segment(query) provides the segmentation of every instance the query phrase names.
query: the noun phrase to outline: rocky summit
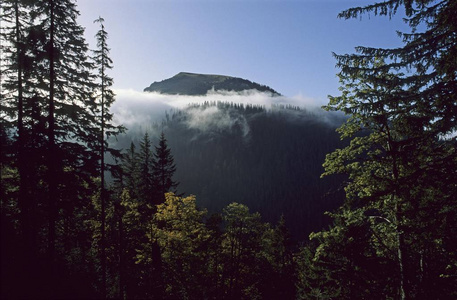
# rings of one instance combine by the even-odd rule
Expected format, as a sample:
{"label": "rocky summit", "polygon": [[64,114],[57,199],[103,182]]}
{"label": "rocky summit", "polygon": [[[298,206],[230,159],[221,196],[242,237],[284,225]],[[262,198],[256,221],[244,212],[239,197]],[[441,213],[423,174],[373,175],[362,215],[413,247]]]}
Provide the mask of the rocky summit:
{"label": "rocky summit", "polygon": [[221,75],[213,75],[182,72],[170,78],[159,82],[155,82],[143,90],[146,92],[158,92],[164,94],[170,94],[174,95],[178,94],[185,95],[205,95],[209,90],[220,91],[232,91],[239,92],[247,90],[256,90],[262,92],[268,92],[275,96],[281,96],[278,92],[267,86],[244,79],[236,77]]}

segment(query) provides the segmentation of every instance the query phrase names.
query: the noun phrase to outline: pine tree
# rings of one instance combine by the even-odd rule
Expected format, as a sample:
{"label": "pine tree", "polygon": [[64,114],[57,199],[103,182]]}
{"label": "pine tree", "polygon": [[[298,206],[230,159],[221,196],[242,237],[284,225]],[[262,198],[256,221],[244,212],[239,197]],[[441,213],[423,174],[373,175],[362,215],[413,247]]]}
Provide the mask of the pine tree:
{"label": "pine tree", "polygon": [[158,204],[163,202],[165,193],[170,192],[176,192],[176,188],[179,183],[173,180],[173,176],[176,170],[176,167],[174,163],[174,159],[171,153],[171,149],[168,148],[167,141],[163,132],[162,131],[159,142],[159,145],[155,147],[154,159],[153,166],[153,172],[155,185],[158,195],[156,200],[154,204]]}
{"label": "pine tree", "polygon": [[291,299],[295,297],[294,277],[294,267],[292,257],[292,243],[289,231],[286,226],[284,215],[281,215],[279,222],[275,227],[268,231],[267,230],[262,239],[264,244],[264,256],[267,258],[266,267],[263,271],[263,288],[262,286],[263,295],[268,295],[269,298],[274,299]]}
{"label": "pine tree", "polygon": [[[106,31],[102,30],[98,36],[100,49],[95,52],[94,65],[87,56],[88,48],[83,36],[85,30],[75,22],[79,13],[73,0],[32,1],[24,0],[7,0],[1,2],[2,14],[2,61],[1,68],[2,92],[2,133],[15,134],[12,144],[8,146],[6,158],[11,158],[18,172],[12,168],[11,172],[18,181],[18,223],[22,231],[26,256],[18,270],[30,269],[20,281],[26,288],[16,289],[17,295],[21,296],[22,291],[31,291],[34,297],[64,297],[64,294],[55,294],[60,282],[71,281],[77,272],[90,272],[90,266],[86,265],[89,248],[88,243],[90,236],[87,226],[81,221],[92,218],[93,211],[88,204],[93,192],[100,185],[94,179],[105,172],[104,152],[117,153],[107,147],[107,138],[120,132],[122,127],[112,125],[112,115],[108,110],[114,99],[111,89],[112,81],[105,72],[112,67],[106,42]],[[36,278],[32,280],[36,268],[32,264],[40,265],[44,248],[47,253],[46,266]],[[71,266],[74,272],[65,272],[70,260],[80,267]],[[94,68],[100,69],[99,76],[92,75]],[[103,199],[107,196],[103,189]],[[16,196],[12,192],[7,197]],[[32,284],[41,288],[33,288]]]}

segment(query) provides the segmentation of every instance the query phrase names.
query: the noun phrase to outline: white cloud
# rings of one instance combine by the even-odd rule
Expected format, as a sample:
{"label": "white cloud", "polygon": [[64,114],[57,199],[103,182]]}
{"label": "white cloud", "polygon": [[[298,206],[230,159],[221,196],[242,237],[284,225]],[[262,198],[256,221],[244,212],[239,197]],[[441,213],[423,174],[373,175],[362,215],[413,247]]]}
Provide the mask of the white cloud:
{"label": "white cloud", "polygon": [[[159,122],[165,117],[165,112],[174,109],[183,109],[194,103],[217,102],[217,101],[238,104],[249,104],[263,106],[269,109],[272,104],[288,104],[308,109],[314,109],[318,108],[316,101],[302,95],[298,95],[293,97],[273,96],[267,92],[261,92],[254,90],[249,90],[241,92],[227,91],[209,91],[207,95],[199,96],[177,95],[168,95],[152,92],[141,92],[130,90],[119,89],[114,91],[116,95],[116,100],[110,109],[114,114],[115,122],[124,125],[128,128],[141,127],[146,127],[153,122]],[[189,127],[204,131],[210,128],[218,130],[222,130],[226,129],[231,130],[235,125],[240,127],[245,135],[249,132],[249,128],[245,119],[242,115],[220,110],[216,107],[210,107],[206,109],[190,109],[189,112],[190,119],[186,122]]]}
{"label": "white cloud", "polygon": [[249,126],[245,117],[239,113],[227,110],[222,110],[215,106],[211,106],[204,109],[196,108],[192,108],[187,110],[188,116],[187,122],[187,126],[192,129],[196,129],[205,132],[211,130],[220,132],[221,131],[232,131],[234,128],[236,126],[240,128],[245,137],[249,132]]}

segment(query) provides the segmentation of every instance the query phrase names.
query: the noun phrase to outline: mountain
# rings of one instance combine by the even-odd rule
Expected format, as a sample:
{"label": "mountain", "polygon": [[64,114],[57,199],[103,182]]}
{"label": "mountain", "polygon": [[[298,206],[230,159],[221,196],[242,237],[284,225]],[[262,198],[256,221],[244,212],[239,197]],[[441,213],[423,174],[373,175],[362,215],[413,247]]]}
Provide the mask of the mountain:
{"label": "mountain", "polygon": [[266,106],[249,104],[250,93],[246,93],[243,103],[232,102],[224,95],[207,92],[220,90],[235,91],[254,90],[270,92],[272,98],[281,94],[271,88],[243,79],[229,76],[180,73],[171,78],[151,84],[145,91],[176,95],[207,95],[204,102],[194,103],[183,109],[170,109],[161,118],[136,116],[140,120],[155,120],[129,127],[128,135],[118,138],[116,148],[128,149],[132,140],[137,146],[146,131],[157,146],[159,135],[164,132],[174,157],[177,169],[174,179],[179,182],[178,193],[196,195],[198,205],[212,213],[220,213],[231,201],[247,205],[253,213],[259,211],[264,221],[276,223],[282,214],[295,240],[306,240],[309,233],[321,230],[330,224],[330,219],[323,212],[334,210],[343,203],[344,195],[343,185],[345,176],[320,177],[324,170],[322,166],[327,154],[346,145],[347,141],[341,141],[335,129],[344,122],[344,116],[317,108],[276,105]]}
{"label": "mountain", "polygon": [[213,89],[217,91],[225,90],[238,92],[246,90],[257,90],[261,92],[268,92],[275,96],[279,96],[280,94],[271,88],[242,78],[220,75],[211,75],[182,72],[168,79],[159,82],[155,82],[143,90],[146,92],[158,92],[164,94],[199,95],[205,95],[209,91]]}

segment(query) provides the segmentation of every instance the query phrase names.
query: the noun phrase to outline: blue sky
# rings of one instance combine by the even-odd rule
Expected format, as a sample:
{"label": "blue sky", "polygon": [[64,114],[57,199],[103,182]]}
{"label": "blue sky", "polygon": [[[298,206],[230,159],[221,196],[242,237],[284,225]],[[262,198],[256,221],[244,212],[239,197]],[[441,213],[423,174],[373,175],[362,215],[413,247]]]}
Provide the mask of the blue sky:
{"label": "blue sky", "polygon": [[299,0],[295,1],[253,0],[236,1],[222,0],[78,0],[77,5],[81,15],[78,22],[86,29],[86,39],[93,48],[97,25],[92,22],[101,15],[104,19],[109,36],[108,40],[114,65],[111,75],[115,82],[114,88],[141,91],[153,82],[168,78],[182,71],[209,74],[229,75],[244,78],[270,86],[288,97],[301,95],[322,104],[326,103],[328,94],[338,94],[338,84],[336,62],[331,53],[352,53],[357,45],[392,47],[401,45],[395,31],[406,29],[399,15],[390,21],[387,17],[365,17],[361,20],[337,20],[337,14],[346,8],[369,4],[373,1],[361,0]]}

